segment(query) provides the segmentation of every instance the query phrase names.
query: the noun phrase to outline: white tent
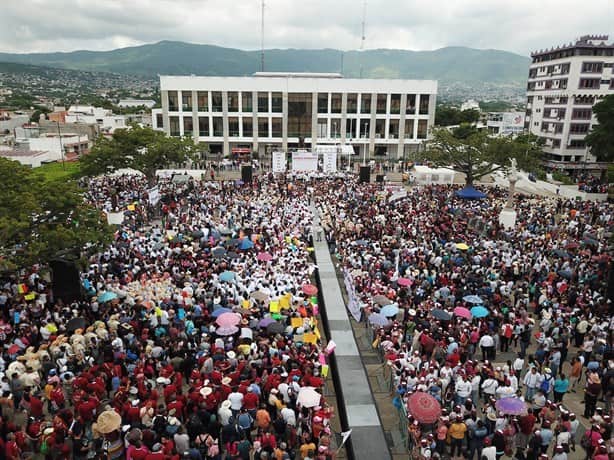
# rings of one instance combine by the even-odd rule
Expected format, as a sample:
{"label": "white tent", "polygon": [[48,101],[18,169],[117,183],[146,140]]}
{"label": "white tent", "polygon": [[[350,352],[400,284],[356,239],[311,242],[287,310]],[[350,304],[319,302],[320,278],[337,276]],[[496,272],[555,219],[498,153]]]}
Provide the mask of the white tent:
{"label": "white tent", "polygon": [[415,166],[411,173],[414,182],[418,185],[445,184],[453,184],[454,180],[455,171],[447,168],[431,168],[427,166]]}

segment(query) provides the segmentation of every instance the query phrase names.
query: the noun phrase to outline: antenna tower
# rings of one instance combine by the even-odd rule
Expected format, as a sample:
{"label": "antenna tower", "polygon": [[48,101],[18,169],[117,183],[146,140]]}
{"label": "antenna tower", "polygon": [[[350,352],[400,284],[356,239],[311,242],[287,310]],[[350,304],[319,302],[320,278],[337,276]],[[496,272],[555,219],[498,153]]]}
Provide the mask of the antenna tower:
{"label": "antenna tower", "polygon": [[265,1],[261,0],[261,67],[261,72],[264,72],[264,19]]}
{"label": "antenna tower", "polygon": [[[365,0],[363,2],[363,12],[362,16],[361,33],[361,40],[360,51],[363,51],[366,37],[365,33],[366,13],[367,1]],[[363,72],[362,57],[361,55],[360,74],[360,78],[364,77],[363,76]]]}

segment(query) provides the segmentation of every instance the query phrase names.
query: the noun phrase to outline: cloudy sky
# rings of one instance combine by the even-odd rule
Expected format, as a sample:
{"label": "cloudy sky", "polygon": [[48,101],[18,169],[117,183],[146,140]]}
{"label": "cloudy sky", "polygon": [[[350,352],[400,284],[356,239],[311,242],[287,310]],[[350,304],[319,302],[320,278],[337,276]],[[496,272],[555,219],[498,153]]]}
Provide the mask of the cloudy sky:
{"label": "cloudy sky", "polygon": [[[177,40],[256,50],[260,47],[260,0],[0,0],[0,52],[32,52],[69,51],[81,49],[105,50],[166,40]],[[387,48],[427,50],[453,45],[500,49],[526,54],[535,49],[566,43],[583,34],[614,34],[614,0],[517,0],[511,1],[489,0],[366,0],[366,48]],[[363,0],[265,0],[265,48],[321,48],[356,49],[360,47]]]}

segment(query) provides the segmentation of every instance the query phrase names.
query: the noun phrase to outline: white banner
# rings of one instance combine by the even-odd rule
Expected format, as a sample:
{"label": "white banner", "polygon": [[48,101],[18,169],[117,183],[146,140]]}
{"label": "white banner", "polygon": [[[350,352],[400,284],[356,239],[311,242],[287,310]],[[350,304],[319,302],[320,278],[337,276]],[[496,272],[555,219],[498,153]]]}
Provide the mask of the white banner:
{"label": "white banner", "polygon": [[122,212],[107,212],[107,220],[109,225],[120,225],[123,223],[124,217],[124,213]]}
{"label": "white banner", "polygon": [[350,312],[356,321],[360,323],[361,317],[361,313],[360,303],[356,294],[353,281],[353,278],[350,272],[346,269],[344,269],[344,282],[347,294],[348,294],[348,302],[347,307]]}
{"label": "white banner", "polygon": [[149,202],[152,206],[156,206],[158,202],[159,202],[161,197],[160,192],[158,186],[156,186],[148,190]]}
{"label": "white banner", "polygon": [[337,171],[337,154],[336,150],[328,150],[323,152],[323,171],[326,173],[333,173]]}
{"label": "white banner", "polygon": [[275,173],[282,173],[286,171],[287,164],[286,156],[286,152],[277,151],[272,152],[272,171]]}
{"label": "white banner", "polygon": [[317,153],[312,152],[305,150],[300,150],[292,153],[292,171],[317,171],[318,159]]}

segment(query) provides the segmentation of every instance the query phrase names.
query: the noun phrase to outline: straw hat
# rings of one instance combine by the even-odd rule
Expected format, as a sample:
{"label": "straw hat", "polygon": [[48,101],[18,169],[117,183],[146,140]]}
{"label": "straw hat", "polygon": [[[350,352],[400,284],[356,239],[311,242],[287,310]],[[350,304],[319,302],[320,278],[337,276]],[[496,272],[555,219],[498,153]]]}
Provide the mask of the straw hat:
{"label": "straw hat", "polygon": [[232,381],[233,380],[229,377],[224,377],[221,382],[223,386],[224,385],[229,385]]}
{"label": "straw hat", "polygon": [[213,390],[211,387],[204,387],[200,389],[200,394],[204,397],[206,398],[208,395],[212,394]]}

